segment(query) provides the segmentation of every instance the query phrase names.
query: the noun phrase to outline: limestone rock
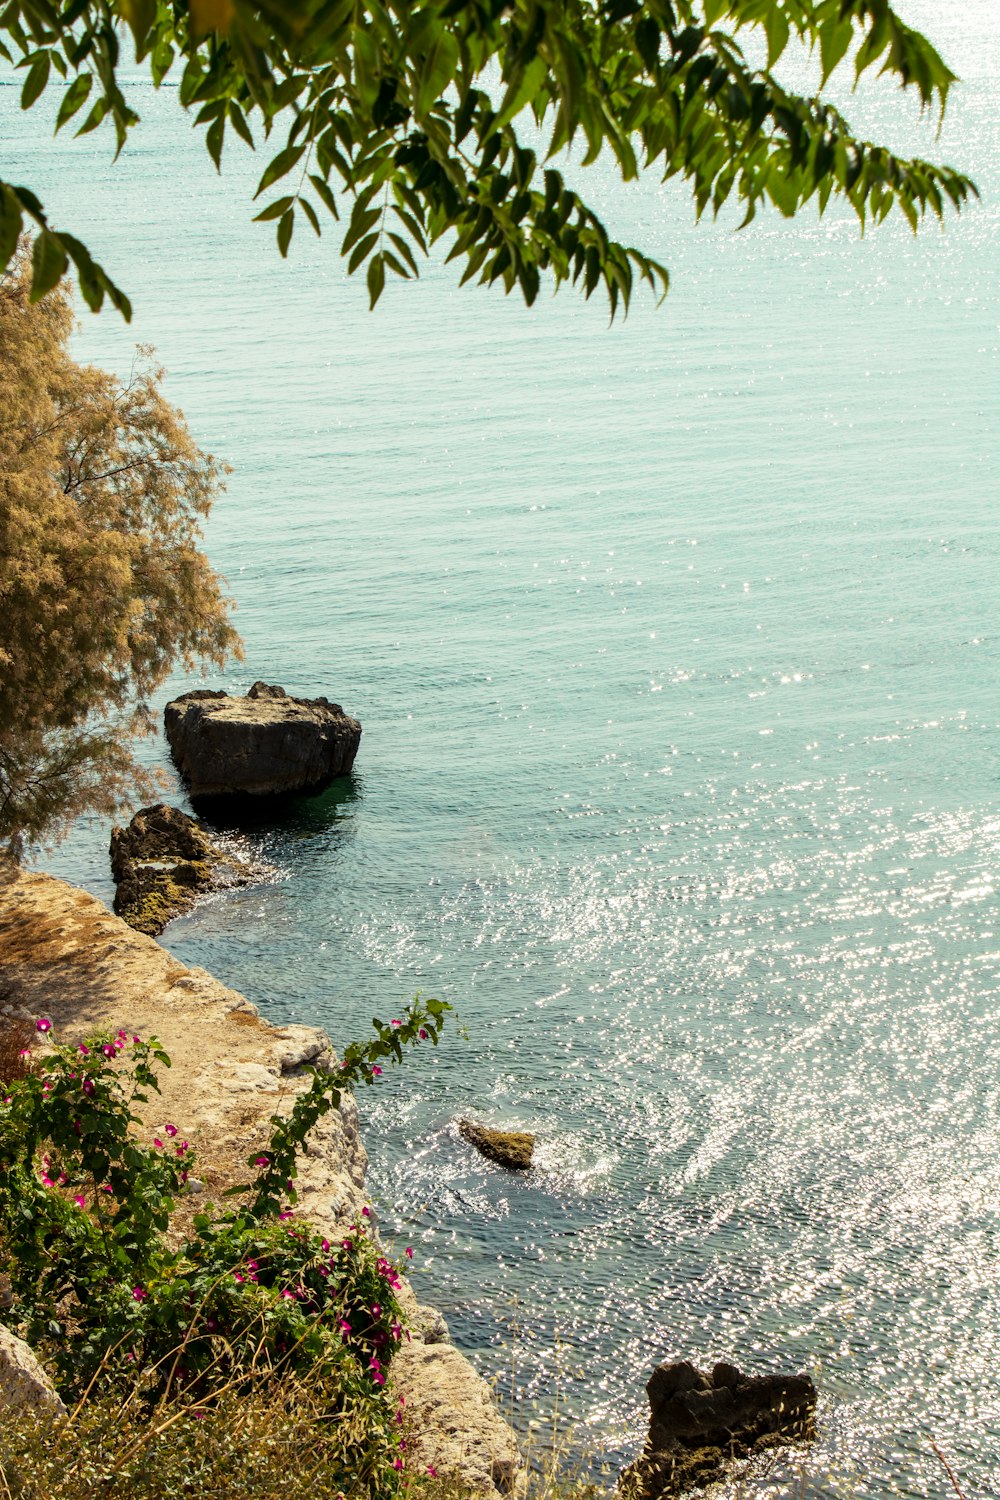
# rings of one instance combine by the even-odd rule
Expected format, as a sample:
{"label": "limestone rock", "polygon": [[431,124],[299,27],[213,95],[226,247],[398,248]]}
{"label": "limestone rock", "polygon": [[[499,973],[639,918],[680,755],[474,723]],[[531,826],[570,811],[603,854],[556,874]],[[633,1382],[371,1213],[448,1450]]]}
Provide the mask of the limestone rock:
{"label": "limestone rock", "polygon": [[490,1496],[520,1494],[523,1463],[515,1435],[498,1413],[492,1392],[465,1357],[448,1343],[428,1344],[415,1340],[403,1344],[392,1360],[392,1377],[396,1391],[405,1395],[405,1416],[408,1460],[415,1473],[423,1474],[430,1465],[441,1478],[459,1477],[463,1494]]}
{"label": "limestone rock", "polygon": [[0,1407],[13,1411],[36,1410],[50,1414],[65,1415],[66,1409],[30,1347],[4,1327],[0,1326]]}
{"label": "limestone rock", "polygon": [[459,1133],[487,1159],[505,1168],[517,1170],[527,1169],[531,1165],[535,1136],[527,1132],[501,1130],[483,1126],[462,1118],[458,1123]]}
{"label": "limestone rock", "polygon": [[724,1478],[732,1462],[777,1444],[806,1440],[812,1436],[817,1389],[807,1375],[751,1377],[726,1362],[717,1363],[709,1376],[686,1361],[657,1367],[646,1386],[651,1408],[649,1433],[642,1456],[619,1477],[619,1492],[630,1500],[669,1500]]}
{"label": "limestone rock", "polygon": [[138,811],[126,828],[113,827],[110,846],[112,872],[117,886],[113,910],[138,931],[155,937],[172,918],[191,908],[197,896],[205,891],[248,884],[257,877],[252,868],[215,846],[195,820],[177,808],[162,803]]}
{"label": "limestone rock", "polygon": [[319,792],[335,778],[351,771],[360,741],[362,725],[324,697],[309,700],[292,697],[280,687],[256,682],[244,699],[203,689],[190,692],[166,704],[164,717],[166,735],[175,763],[194,800],[230,796],[258,796]]}

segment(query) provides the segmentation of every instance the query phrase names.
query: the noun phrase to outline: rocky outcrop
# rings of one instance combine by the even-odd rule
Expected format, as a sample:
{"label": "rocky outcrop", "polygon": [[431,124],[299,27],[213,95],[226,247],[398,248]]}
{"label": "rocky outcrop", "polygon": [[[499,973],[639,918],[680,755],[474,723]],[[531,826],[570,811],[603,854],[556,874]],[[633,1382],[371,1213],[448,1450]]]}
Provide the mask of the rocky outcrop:
{"label": "rocky outcrop", "polygon": [[66,1414],[66,1409],[31,1348],[4,1327],[0,1326],[0,1408],[14,1412],[35,1411],[48,1416]]}
{"label": "rocky outcrop", "polygon": [[206,690],[195,690],[167,703],[164,714],[165,731],[172,757],[193,801],[220,797],[261,796],[319,792],[335,778],[350,773],[359,747],[361,724],[325,698],[296,699],[279,687],[256,682],[244,698]]}
{"label": "rocky outcrop", "polygon": [[113,910],[137,931],[153,936],[162,931],[167,922],[189,909],[199,894],[215,889],[245,885],[257,878],[257,872],[213,843],[194,819],[176,808],[161,803],[137,812],[127,827],[112,829],[110,849],[113,876],[117,886]]}
{"label": "rocky outcrop", "polygon": [[481,1125],[462,1118],[458,1123],[459,1133],[485,1157],[496,1164],[511,1170],[524,1170],[531,1166],[535,1136],[528,1132],[500,1130]]}
{"label": "rocky outcrop", "polygon": [[[295,1024],[277,1028],[264,1021],[250,1002],[199,968],[186,968],[149,937],[136,933],[92,896],[52,877],[0,867],[0,1016],[32,1020],[42,1014],[52,1018],[59,1041],[76,1042],[92,1032],[125,1026],[132,1033],[157,1035],[174,1064],[160,1076],[161,1092],[139,1107],[147,1131],[175,1121],[197,1150],[199,1191],[185,1211],[194,1213],[208,1198],[218,1203],[225,1189],[246,1177],[246,1160],[265,1145],[272,1115],[287,1113],[311,1079],[306,1065],[327,1069],[336,1065],[326,1036],[315,1028]],[[421,1307],[404,1279],[404,1305],[411,1338],[392,1362],[393,1383],[420,1430],[411,1450],[416,1464],[456,1473],[488,1497],[510,1488],[521,1466],[515,1437],[497,1413],[492,1391],[463,1356],[449,1344],[443,1318]],[[365,1206],[366,1156],[353,1097],[343,1095],[340,1108],[327,1114],[312,1131],[298,1165],[296,1210],[335,1238]]]}
{"label": "rocky outcrop", "polygon": [[812,1434],[817,1389],[807,1375],[750,1377],[729,1363],[717,1363],[708,1375],[686,1361],[657,1367],[646,1386],[651,1410],[649,1434],[642,1456],[619,1477],[619,1493],[630,1500],[668,1500],[724,1478],[732,1462],[781,1443],[807,1440]]}
{"label": "rocky outcrop", "polygon": [[490,1496],[520,1494],[522,1486],[522,1459],[514,1433],[498,1414],[493,1393],[465,1358],[451,1344],[432,1344],[414,1340],[400,1348],[393,1360],[392,1371],[396,1390],[405,1395],[404,1415],[409,1460],[418,1474],[432,1468],[441,1479],[459,1478],[463,1494]]}

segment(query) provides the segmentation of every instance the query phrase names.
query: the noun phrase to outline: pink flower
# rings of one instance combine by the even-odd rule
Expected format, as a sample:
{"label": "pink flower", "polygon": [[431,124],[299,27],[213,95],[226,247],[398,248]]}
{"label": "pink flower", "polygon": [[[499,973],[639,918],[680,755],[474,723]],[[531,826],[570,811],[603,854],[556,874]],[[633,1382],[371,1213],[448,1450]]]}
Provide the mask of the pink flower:
{"label": "pink flower", "polygon": [[397,1342],[401,1340],[403,1330],[398,1320],[391,1325],[390,1331],[393,1337]]}
{"label": "pink flower", "polygon": [[254,1272],[259,1269],[258,1263],[254,1260],[250,1260],[246,1263],[248,1271]]}
{"label": "pink flower", "polygon": [[362,1215],[365,1217],[371,1217],[371,1209],[367,1205],[362,1208]]}
{"label": "pink flower", "polygon": [[405,1253],[408,1259],[412,1260],[414,1253],[412,1247],[406,1247]]}
{"label": "pink flower", "polygon": [[398,1028],[402,1026],[401,1020],[397,1019],[392,1019],[391,1023],[391,1027]]}
{"label": "pink flower", "polygon": [[263,1154],[255,1158],[254,1164],[258,1166],[265,1166],[269,1165],[269,1158]]}
{"label": "pink flower", "polygon": [[370,1310],[373,1316],[377,1318],[381,1316],[382,1309],[380,1304],[376,1303],[372,1305]]}
{"label": "pink flower", "polygon": [[167,1123],[164,1128],[167,1135],[174,1138],[178,1133],[178,1127],[172,1123]]}
{"label": "pink flower", "polygon": [[326,1239],[322,1239],[322,1248],[324,1252],[329,1252],[330,1248],[330,1242]]}
{"label": "pink flower", "polygon": [[278,1214],[279,1221],[285,1221],[294,1217],[294,1211],[287,1209]]}
{"label": "pink flower", "polygon": [[352,1332],[352,1326],[346,1319],[340,1319],[339,1326],[342,1332],[346,1336]]}
{"label": "pink flower", "polygon": [[140,1044],[140,1037],[133,1034],[132,1039],[133,1044]]}
{"label": "pink flower", "polygon": [[396,1470],[402,1470],[403,1466],[402,1460],[398,1456],[393,1460],[393,1465]]}
{"label": "pink flower", "polygon": [[101,1049],[104,1056],[109,1059],[115,1057],[115,1049],[113,1045],[109,1044],[104,1044]]}
{"label": "pink flower", "polygon": [[78,1051],[80,1055],[86,1056],[90,1055],[90,1049],[83,1044],[79,1044]]}
{"label": "pink flower", "polygon": [[25,1059],[30,1057],[30,1049],[25,1048],[20,1050],[18,1054],[20,1059]]}
{"label": "pink flower", "polygon": [[122,1039],[126,1039],[126,1032],[123,1028],[119,1028],[116,1034],[118,1038]]}
{"label": "pink flower", "polygon": [[372,1076],[381,1076],[383,1071],[380,1066],[374,1065],[372,1068]]}
{"label": "pink flower", "polygon": [[428,1476],[433,1477],[438,1477],[438,1472],[433,1465],[428,1465],[426,1468],[426,1472]]}
{"label": "pink flower", "polygon": [[52,1029],[52,1022],[50,1018],[41,1017],[36,1022],[36,1030],[40,1033],[44,1034],[48,1032]]}
{"label": "pink flower", "polygon": [[132,1290],[132,1295],[135,1300],[139,1302],[147,1299],[148,1293],[140,1286],[135,1286]]}
{"label": "pink flower", "polygon": [[85,1209],[85,1196],[82,1194],[78,1194],[74,1196],[74,1201],[77,1207],[81,1209]]}
{"label": "pink flower", "polygon": [[353,1243],[350,1239],[346,1239],[342,1241],[342,1246],[344,1249],[349,1251],[353,1249]]}
{"label": "pink flower", "polygon": [[376,1385],[381,1386],[385,1384],[386,1377],[381,1370],[372,1371],[371,1378]]}
{"label": "pink flower", "polygon": [[428,1037],[428,1031],[424,1028],[420,1028],[418,1034],[419,1040],[426,1040]]}
{"label": "pink flower", "polygon": [[162,1150],[164,1143],[160,1138],[154,1138],[154,1147]]}
{"label": "pink flower", "polygon": [[89,1078],[83,1080],[81,1087],[83,1092],[89,1097],[93,1096],[95,1089],[95,1085],[93,1080]]}
{"label": "pink flower", "polygon": [[294,1293],[290,1290],[286,1288],[282,1288],[280,1295],[284,1299],[294,1300]]}
{"label": "pink flower", "polygon": [[52,1187],[56,1186],[55,1181],[46,1173],[41,1174],[41,1180],[44,1185],[48,1187]]}
{"label": "pink flower", "polygon": [[245,1278],[238,1272],[234,1274],[234,1281],[238,1284],[244,1284]]}
{"label": "pink flower", "polygon": [[106,1194],[111,1195],[113,1191],[112,1187],[108,1184],[102,1185],[100,1190]]}

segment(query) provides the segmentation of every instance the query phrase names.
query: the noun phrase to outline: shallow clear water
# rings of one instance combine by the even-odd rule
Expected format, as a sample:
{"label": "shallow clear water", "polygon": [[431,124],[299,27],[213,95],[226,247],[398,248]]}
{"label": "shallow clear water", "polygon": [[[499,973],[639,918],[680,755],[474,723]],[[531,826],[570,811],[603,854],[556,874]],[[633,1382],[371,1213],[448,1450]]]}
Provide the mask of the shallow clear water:
{"label": "shallow clear water", "polygon": [[[420,990],[452,1000],[469,1034],[415,1059],[362,1100],[376,1193],[387,1230],[418,1246],[419,1287],[528,1426],[558,1409],[576,1423],[579,1451],[629,1458],[642,1432],[646,1373],[665,1357],[814,1370],[823,1396],[809,1495],[946,1495],[949,1483],[929,1444],[936,1440],[973,1494],[1000,1494],[1000,1158],[998,1029],[1000,812],[997,217],[1000,24],[988,0],[941,7],[909,4],[965,78],[941,139],[877,85],[846,105],[866,130],[972,169],[986,201],[941,234],[887,225],[863,242],[846,219],[693,228],[682,193],[596,180],[611,223],[669,260],[675,287],[661,310],[640,303],[623,326],[566,293],[531,312],[430,269],[418,287],[392,287],[373,317],[325,239],[280,262],[264,226],[249,226],[246,189],[257,168],[233,159],[219,183],[168,95],[135,88],[149,123],[113,169],[103,143],[59,144],[0,87],[4,172],[43,191],[55,219],[80,229],[136,298],[134,328],[88,317],[77,340],[81,356],[124,369],[135,338],[155,342],[199,439],[236,468],[208,541],[238,600],[248,662],[224,681],[241,688],[257,677],[338,698],[365,723],[356,777],[253,834],[284,878],[206,905],[168,930],[168,946],[248,993],[269,1015],[318,1021],[346,1040]],[[453,1130],[462,1113],[539,1132],[538,1170],[517,1180],[478,1161]],[[46,865],[109,897],[105,827],[91,825]],[[787,1465],[750,1488],[785,1491]]]}

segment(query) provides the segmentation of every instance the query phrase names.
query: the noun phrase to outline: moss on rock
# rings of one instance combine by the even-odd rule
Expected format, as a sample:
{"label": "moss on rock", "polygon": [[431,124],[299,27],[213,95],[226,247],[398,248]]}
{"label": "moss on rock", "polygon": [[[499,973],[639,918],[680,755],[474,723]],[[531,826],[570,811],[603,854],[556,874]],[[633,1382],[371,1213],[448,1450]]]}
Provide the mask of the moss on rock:
{"label": "moss on rock", "polygon": [[247,884],[256,877],[251,868],[213,844],[195,819],[168,805],[162,804],[138,811],[127,828],[114,828],[111,839],[112,870],[117,886],[113,910],[134,929],[152,937],[158,935],[169,921],[190,909],[199,895],[213,888]]}

